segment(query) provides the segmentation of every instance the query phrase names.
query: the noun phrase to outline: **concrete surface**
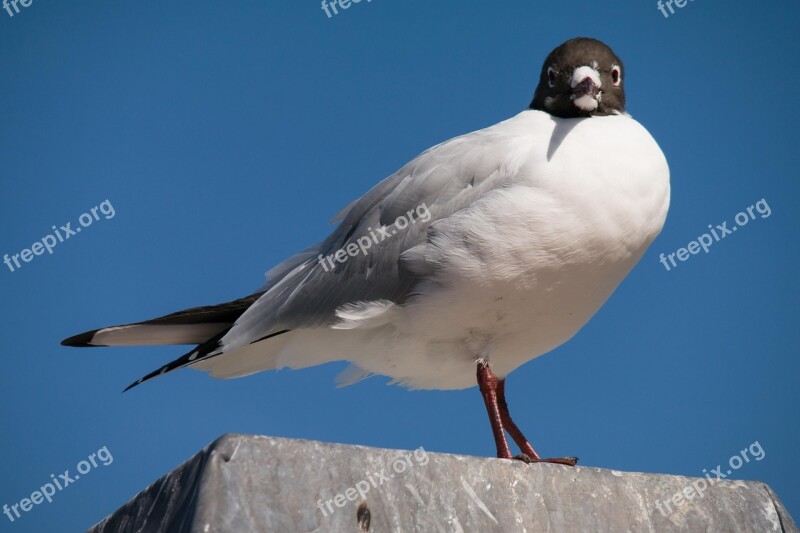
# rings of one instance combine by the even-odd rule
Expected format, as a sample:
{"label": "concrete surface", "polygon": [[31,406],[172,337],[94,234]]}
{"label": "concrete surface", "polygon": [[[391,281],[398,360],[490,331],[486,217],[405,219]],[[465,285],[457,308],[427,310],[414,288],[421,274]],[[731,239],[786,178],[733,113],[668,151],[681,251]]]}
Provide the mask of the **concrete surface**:
{"label": "concrete surface", "polygon": [[224,435],[167,475],[151,485],[110,516],[89,530],[94,533],[143,532],[386,532],[390,531],[453,532],[621,532],[625,531],[798,532],[797,527],[775,494],[763,483],[622,472],[586,467],[576,467],[430,453],[424,450],[404,451],[249,435]]}

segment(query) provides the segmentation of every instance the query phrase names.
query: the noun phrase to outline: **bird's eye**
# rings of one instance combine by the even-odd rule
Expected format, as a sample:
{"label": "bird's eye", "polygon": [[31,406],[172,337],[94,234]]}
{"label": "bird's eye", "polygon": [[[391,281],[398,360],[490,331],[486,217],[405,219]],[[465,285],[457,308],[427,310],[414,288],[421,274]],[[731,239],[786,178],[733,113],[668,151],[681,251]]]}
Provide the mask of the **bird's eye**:
{"label": "bird's eye", "polygon": [[556,77],[556,73],[554,69],[552,67],[548,67],[548,71],[547,71],[549,87],[551,87],[551,88],[555,86]]}
{"label": "bird's eye", "polygon": [[621,72],[619,67],[615,65],[615,66],[612,67],[611,72],[612,81],[614,85],[615,86],[619,86],[621,82]]}

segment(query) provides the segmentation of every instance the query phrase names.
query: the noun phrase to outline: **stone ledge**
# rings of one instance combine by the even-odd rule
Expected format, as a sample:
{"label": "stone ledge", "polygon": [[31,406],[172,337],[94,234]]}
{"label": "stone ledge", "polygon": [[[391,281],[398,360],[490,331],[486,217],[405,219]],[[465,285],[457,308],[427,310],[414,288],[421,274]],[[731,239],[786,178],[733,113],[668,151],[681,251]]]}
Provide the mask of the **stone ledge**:
{"label": "stone ledge", "polygon": [[[703,491],[703,478],[622,472],[594,468],[541,464],[415,451],[401,451],[252,435],[224,435],[167,475],[158,480],[89,531],[94,533],[145,532],[213,532],[414,531],[433,532],[554,531],[618,531],[798,532],[797,526],[770,487],[762,482],[721,480],[707,483]],[[694,497],[666,511],[664,503],[694,484]]]}

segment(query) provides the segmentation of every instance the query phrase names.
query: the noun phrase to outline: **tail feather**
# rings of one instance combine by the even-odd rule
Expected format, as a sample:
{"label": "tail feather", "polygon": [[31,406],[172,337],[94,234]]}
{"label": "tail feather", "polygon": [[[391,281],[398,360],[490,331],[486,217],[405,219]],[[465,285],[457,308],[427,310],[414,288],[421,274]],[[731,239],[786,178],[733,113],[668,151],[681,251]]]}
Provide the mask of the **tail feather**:
{"label": "tail feather", "polygon": [[[146,321],[103,328],[82,333],[63,340],[61,345],[76,347],[121,346],[193,344],[198,345],[182,356],[139,379],[127,387],[125,391],[153,378],[180,368],[193,365],[222,354],[220,341],[238,319],[264,293],[261,291],[237,300],[213,306],[195,307]],[[290,330],[282,330],[257,340],[254,344],[285,333]]]}
{"label": "tail feather", "polygon": [[102,328],[82,333],[63,340],[61,345],[75,347],[166,345],[201,344],[222,332],[227,331],[237,318],[259,298],[263,292],[258,292],[240,299],[213,306],[203,306],[184,310],[146,321]]}

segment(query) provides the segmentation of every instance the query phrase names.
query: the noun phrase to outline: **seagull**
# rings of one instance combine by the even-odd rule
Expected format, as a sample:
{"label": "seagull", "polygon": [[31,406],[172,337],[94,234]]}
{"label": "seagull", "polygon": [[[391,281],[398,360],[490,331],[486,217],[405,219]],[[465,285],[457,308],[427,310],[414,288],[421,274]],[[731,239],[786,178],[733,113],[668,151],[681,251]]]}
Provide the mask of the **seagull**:
{"label": "seagull", "polygon": [[[298,369],[335,361],[351,363],[337,378],[338,385],[349,385],[371,375],[389,376],[392,382],[413,389],[455,390],[478,386],[485,404],[499,458],[576,465],[575,457],[541,458],[511,418],[505,397],[505,379],[512,370],[568,341],[587,323],[636,264],[663,227],[669,204],[669,170],[665,156],[649,132],[625,111],[624,64],[607,45],[596,39],[578,37],[564,42],[546,57],[530,107],[493,126],[453,138],[425,151],[342,210],[332,221],[340,223],[325,240],[283,261],[266,273],[267,283],[253,294],[219,305],[192,308],[150,320],[97,329],[63,340],[65,346],[196,345],[191,351],[131,384],[127,389],[182,367],[205,371],[215,378],[234,378],[283,367]],[[505,433],[518,445],[521,454],[513,458]]]}

